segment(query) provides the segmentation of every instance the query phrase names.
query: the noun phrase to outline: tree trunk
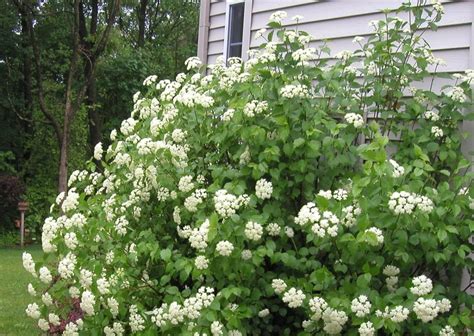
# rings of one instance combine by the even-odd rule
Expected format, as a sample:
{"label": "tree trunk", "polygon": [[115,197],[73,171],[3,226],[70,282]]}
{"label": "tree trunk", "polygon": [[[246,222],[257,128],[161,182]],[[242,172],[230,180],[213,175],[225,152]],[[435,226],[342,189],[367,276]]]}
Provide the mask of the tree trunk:
{"label": "tree trunk", "polygon": [[[89,142],[92,153],[96,144],[102,141],[102,121],[98,112],[96,105],[96,83],[95,72],[93,72],[90,78],[86,93],[87,97],[85,102],[88,110],[89,136]],[[86,68],[86,73],[91,70]]]}
{"label": "tree trunk", "polygon": [[138,11],[138,26],[139,30],[138,31],[138,35],[137,46],[140,48],[144,46],[145,37],[146,19],[146,11],[148,3],[148,0],[140,0],[140,3]]}
{"label": "tree trunk", "polygon": [[69,132],[63,132],[63,136],[62,141],[60,145],[60,156],[59,165],[58,188],[58,192],[67,192],[68,170],[68,152],[69,136]]}

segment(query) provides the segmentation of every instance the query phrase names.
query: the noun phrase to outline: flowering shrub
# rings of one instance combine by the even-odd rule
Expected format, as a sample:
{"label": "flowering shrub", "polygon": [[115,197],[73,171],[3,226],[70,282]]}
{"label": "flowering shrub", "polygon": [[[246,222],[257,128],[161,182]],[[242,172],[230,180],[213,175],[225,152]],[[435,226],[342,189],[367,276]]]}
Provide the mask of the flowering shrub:
{"label": "flowering shrub", "polygon": [[471,270],[469,237],[473,228],[469,164],[460,151],[462,137],[458,128],[468,103],[473,72],[457,75],[455,84],[437,93],[413,86],[431,73],[442,62],[432,55],[420,34],[426,29],[435,29],[443,8],[436,2],[434,7],[403,5],[399,10],[411,13],[409,22],[396,17],[370,23],[375,33],[365,41],[360,36],[353,40],[360,47],[354,52],[340,52],[335,62],[327,58],[328,46],[308,47],[311,37],[303,31],[282,28],[285,12],[277,12],[270,18],[269,31],[258,31],[258,37],[266,40],[245,63],[235,58],[209,66],[204,76],[200,60],[193,57],[186,62],[189,74],[179,74],[175,81],[146,78],[144,91],[134,95],[134,111],[111,136],[112,144],[106,149],[99,144],[94,152],[95,160],[102,160],[104,172],[98,172],[91,161],[89,169],[71,174],[68,193],[59,195],[43,228],[44,260],[36,263],[25,253],[24,266],[38,280],[28,288],[35,301],[27,307],[27,314],[38,321],[39,328],[52,334],[75,335],[258,335],[361,334],[453,335],[473,327],[469,312],[474,300],[459,286],[463,269]]}

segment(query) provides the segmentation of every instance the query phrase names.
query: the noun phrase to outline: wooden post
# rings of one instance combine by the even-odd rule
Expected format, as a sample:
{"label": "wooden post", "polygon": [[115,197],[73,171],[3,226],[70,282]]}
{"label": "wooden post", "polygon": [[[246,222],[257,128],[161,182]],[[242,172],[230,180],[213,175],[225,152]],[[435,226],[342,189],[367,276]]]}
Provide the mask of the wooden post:
{"label": "wooden post", "polygon": [[20,228],[20,245],[22,249],[24,246],[24,211],[21,211]]}
{"label": "wooden post", "polygon": [[23,201],[19,201],[21,202],[18,202],[18,209],[20,212],[21,217],[20,218],[20,244],[22,249],[24,246],[24,237],[25,229],[24,225],[25,223],[24,217],[25,213],[28,208],[28,202]]}

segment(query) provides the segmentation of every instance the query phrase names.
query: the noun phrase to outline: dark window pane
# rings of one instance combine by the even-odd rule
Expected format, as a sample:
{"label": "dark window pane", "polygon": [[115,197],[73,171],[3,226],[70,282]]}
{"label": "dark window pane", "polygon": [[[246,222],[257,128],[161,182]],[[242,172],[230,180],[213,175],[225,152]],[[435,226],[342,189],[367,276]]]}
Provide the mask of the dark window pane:
{"label": "dark window pane", "polygon": [[230,10],[230,27],[229,42],[232,43],[238,42],[242,42],[243,32],[244,9],[244,3],[239,3],[237,4],[231,5]]}
{"label": "dark window pane", "polygon": [[229,47],[229,50],[228,57],[241,57],[242,51],[242,45],[240,44],[236,45],[233,45]]}

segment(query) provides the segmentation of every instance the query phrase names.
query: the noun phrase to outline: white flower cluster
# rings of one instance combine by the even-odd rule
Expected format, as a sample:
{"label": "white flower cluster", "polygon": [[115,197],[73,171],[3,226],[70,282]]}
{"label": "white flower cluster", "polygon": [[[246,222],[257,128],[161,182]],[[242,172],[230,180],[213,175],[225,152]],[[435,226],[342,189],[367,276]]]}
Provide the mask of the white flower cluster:
{"label": "white flower cluster", "polygon": [[333,213],[329,211],[325,211],[321,214],[319,210],[313,202],[309,202],[300,209],[298,215],[295,219],[295,223],[304,226],[308,224],[312,225],[311,229],[317,236],[322,238],[328,235],[332,237],[337,236],[339,220]]}
{"label": "white flower cluster", "polygon": [[95,301],[95,296],[89,291],[87,290],[82,293],[80,306],[83,311],[88,315],[90,316],[94,315],[95,311],[94,309]]}
{"label": "white flower cluster", "polygon": [[333,199],[333,198],[338,201],[346,200],[348,197],[348,191],[342,188],[338,188],[340,189],[336,189],[334,192],[330,190],[320,190],[317,195],[318,196],[322,197],[329,200]]}
{"label": "white flower cluster", "polygon": [[439,121],[440,117],[438,112],[437,111],[429,110],[423,114],[423,117],[427,120],[433,121],[434,122]]}
{"label": "white flower cluster", "polygon": [[121,133],[125,135],[126,136],[132,134],[136,125],[138,122],[138,121],[132,118],[125,119],[127,120],[122,121],[120,129]]}
{"label": "white flower cluster", "polygon": [[242,204],[239,200],[239,198],[234,195],[229,193],[224,189],[219,189],[215,194],[213,199],[216,211],[222,218],[227,218],[235,214]]}
{"label": "white flower cluster", "polygon": [[315,59],[316,57],[316,52],[315,48],[307,48],[303,49],[299,49],[293,52],[292,53],[292,58],[296,61],[297,61],[299,65],[305,65],[311,60]]}
{"label": "white flower cluster", "polygon": [[371,239],[366,239],[367,243],[370,245],[376,246],[381,245],[383,244],[384,240],[383,232],[379,229],[375,227],[370,227],[369,229],[365,230],[365,233],[371,233],[375,235],[375,237],[376,241],[370,240]]}
{"label": "white flower cluster", "polygon": [[256,192],[256,196],[260,199],[267,199],[271,198],[271,195],[273,191],[273,187],[271,182],[266,180],[267,179],[261,179],[256,182],[256,186],[255,188]]}
{"label": "white flower cluster", "polygon": [[69,253],[59,262],[58,267],[58,272],[62,279],[68,279],[72,278],[77,261],[77,259],[75,255],[71,253]]}
{"label": "white flower cluster", "polygon": [[129,309],[129,314],[130,312],[129,319],[129,325],[132,332],[136,332],[141,331],[145,329],[145,324],[144,326],[145,321],[143,317],[139,314],[138,309],[135,305],[131,305]]}
{"label": "white flower cluster", "polygon": [[39,319],[39,318],[41,315],[38,304],[34,303],[30,304],[29,303],[25,311],[28,317],[35,319]]}
{"label": "white flower cluster", "polygon": [[193,56],[195,57],[191,57],[186,60],[185,63],[187,70],[199,69],[198,68],[202,65],[201,59],[200,61],[199,57]]}
{"label": "white flower cluster", "polygon": [[204,270],[208,268],[209,264],[209,260],[204,256],[197,256],[195,260],[195,265],[198,270]]}
{"label": "white flower cluster", "polygon": [[263,226],[258,223],[252,221],[248,221],[246,225],[244,230],[245,236],[249,239],[254,241],[258,241],[261,237],[263,234]]}
{"label": "white flower cluster", "polygon": [[112,326],[113,327],[108,326],[104,327],[104,332],[105,336],[120,336],[124,335],[125,331],[125,330],[121,323],[119,322],[114,322]]}
{"label": "white flower cluster", "polygon": [[437,138],[439,138],[443,136],[444,134],[443,130],[440,127],[436,126],[432,126],[431,131],[432,134]]}
{"label": "white flower cluster", "polygon": [[287,17],[287,13],[284,11],[277,11],[273,13],[272,13],[269,18],[269,22],[281,23],[282,20]]}
{"label": "white flower cluster", "polygon": [[76,209],[76,208],[79,203],[79,194],[77,193],[75,188],[71,188],[68,192],[67,195],[62,202],[61,206],[62,210],[66,213],[72,210]]}
{"label": "white flower cluster", "polygon": [[323,312],[322,317],[324,324],[324,330],[329,334],[333,335],[338,334],[341,332],[344,325],[347,322],[348,318],[347,314],[343,311],[336,310],[329,307]]}
{"label": "white flower cluster", "polygon": [[229,256],[232,252],[234,248],[233,244],[231,242],[224,240],[226,241],[221,241],[217,243],[216,248],[217,253],[222,256]]}
{"label": "white flower cluster", "polygon": [[391,265],[386,265],[383,270],[383,274],[387,276],[386,281],[387,287],[390,292],[394,292],[398,283],[398,274],[400,273],[400,269],[398,267]]}
{"label": "white flower cluster", "polygon": [[211,332],[212,336],[219,336],[223,335],[223,325],[222,323],[218,321],[213,321],[211,325]]}
{"label": "white flower cluster", "polygon": [[209,287],[200,287],[196,295],[185,299],[182,305],[177,302],[173,302],[168,305],[167,303],[163,303],[160,308],[156,308],[150,312],[151,316],[151,321],[159,327],[165,326],[168,323],[175,325],[183,322],[185,318],[192,320],[200,318],[201,310],[209,306],[215,298],[214,289]]}
{"label": "white flower cluster", "polygon": [[434,207],[433,203],[428,197],[404,191],[399,192],[395,192],[391,194],[390,199],[388,203],[389,209],[393,211],[396,214],[411,214],[416,210],[414,209],[419,209],[421,212],[428,213],[432,211]]}
{"label": "white flower cluster", "polygon": [[192,182],[193,178],[192,176],[188,175],[181,177],[178,183],[178,189],[182,192],[187,192],[191,191],[194,187],[194,183]]}
{"label": "white flower cluster", "polygon": [[451,326],[447,325],[440,330],[439,335],[440,336],[454,336],[456,335],[454,330]]}
{"label": "white flower cluster", "polygon": [[286,290],[287,286],[283,279],[273,279],[271,285],[274,290],[277,294],[281,294]]}
{"label": "white flower cluster", "polygon": [[366,295],[361,295],[360,296],[352,300],[351,305],[351,310],[358,318],[363,317],[369,314],[372,305],[371,304]]}
{"label": "white flower cluster", "polygon": [[309,306],[310,310],[313,314],[310,319],[317,321],[321,319],[322,315],[322,314],[328,307],[328,305],[326,301],[322,298],[318,297],[314,297],[309,300]]}
{"label": "white flower cluster", "polygon": [[386,319],[389,319],[394,322],[396,323],[400,323],[404,321],[408,318],[409,313],[409,309],[399,305],[391,309],[389,307],[385,307],[384,313],[383,311],[377,310],[375,314],[378,318],[379,317]]}
{"label": "white flower cluster", "polygon": [[297,289],[293,287],[284,293],[282,300],[283,302],[287,303],[290,308],[296,308],[302,306],[305,295],[301,290],[297,290]]}
{"label": "white flower cluster", "polygon": [[409,290],[415,295],[421,296],[429,294],[432,291],[433,287],[432,280],[425,276],[426,275],[423,275],[413,278],[412,282],[413,286]]}
{"label": "white flower cluster", "polygon": [[432,320],[437,317],[440,310],[436,300],[432,299],[430,299],[418,298],[415,302],[413,308],[413,312],[416,314],[417,318],[426,323]]}
{"label": "white flower cluster", "polygon": [[268,102],[264,101],[253,100],[249,102],[244,106],[243,113],[248,117],[253,117],[264,112],[268,109]]}
{"label": "white flower cluster", "polygon": [[391,159],[390,158],[389,162],[392,167],[392,177],[397,178],[398,178],[404,175],[405,174],[405,170],[403,166],[399,165],[395,160]]}
{"label": "white flower cluster", "polygon": [[354,113],[347,113],[344,117],[345,121],[349,124],[356,128],[361,128],[364,124],[364,120],[362,116],[358,114]]}
{"label": "white flower cluster", "polygon": [[281,229],[280,225],[277,223],[271,223],[267,225],[266,229],[269,235],[272,236],[279,236]]}
{"label": "white flower cluster", "polygon": [[207,192],[206,189],[198,189],[194,191],[192,195],[191,195],[185,199],[184,204],[185,208],[190,212],[196,212],[197,210],[197,206],[202,203],[207,196]]}
{"label": "white flower cluster", "polygon": [[342,207],[342,212],[344,215],[341,220],[341,224],[342,224],[347,227],[351,227],[355,225],[357,220],[357,216],[359,216],[360,215],[362,211],[361,211],[360,207],[354,204],[355,205],[350,205],[343,208]]}
{"label": "white flower cluster", "polygon": [[95,160],[100,161],[102,159],[103,151],[102,143],[100,142],[96,144],[94,148],[94,156],[93,154]]}
{"label": "white flower cluster", "polygon": [[195,228],[193,229],[191,234],[188,239],[192,247],[200,251],[202,251],[207,247],[208,243],[207,244],[209,228],[210,223],[208,219],[206,219],[201,225],[199,228]]}
{"label": "white flower cluster", "polygon": [[301,84],[293,85],[290,84],[283,87],[280,91],[280,95],[285,98],[291,99],[296,97],[300,98],[304,98],[309,96],[309,91],[307,87]]}
{"label": "white flower cluster", "polygon": [[221,119],[226,122],[230,121],[233,117],[235,112],[235,109],[228,108],[223,114],[222,113]]}
{"label": "white flower cluster", "polygon": [[447,94],[448,98],[449,97],[453,100],[460,103],[464,103],[467,99],[467,97],[465,93],[464,92],[463,88],[462,88],[458,86],[454,86]]}
{"label": "white flower cluster", "polygon": [[372,322],[369,321],[367,322],[362,323],[358,329],[359,335],[362,336],[371,336],[375,335],[375,329]]}
{"label": "white flower cluster", "polygon": [[26,252],[23,252],[22,256],[23,266],[25,269],[27,271],[33,275],[35,278],[36,276],[35,263],[31,254]]}

